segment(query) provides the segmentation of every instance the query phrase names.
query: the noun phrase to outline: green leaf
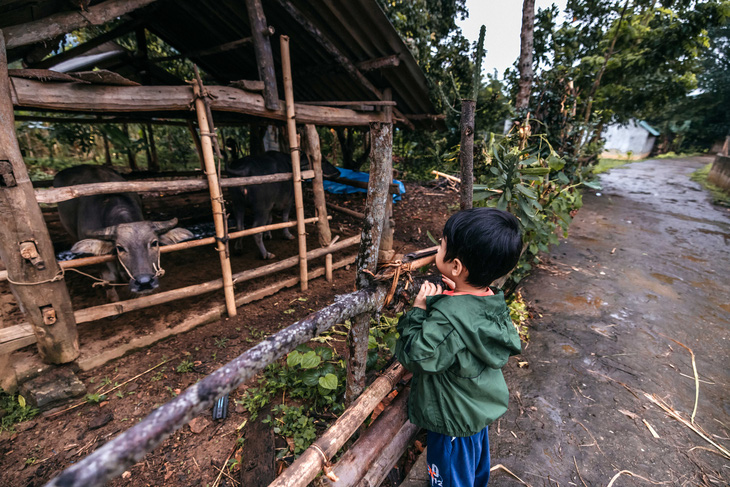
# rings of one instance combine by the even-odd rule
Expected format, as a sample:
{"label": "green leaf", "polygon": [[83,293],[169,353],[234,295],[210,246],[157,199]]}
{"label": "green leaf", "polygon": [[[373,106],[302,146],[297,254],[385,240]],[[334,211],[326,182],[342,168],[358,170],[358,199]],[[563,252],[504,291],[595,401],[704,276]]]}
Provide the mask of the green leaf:
{"label": "green leaf", "polygon": [[563,169],[563,168],[566,164],[565,160],[562,159],[554,155],[551,155],[547,160],[550,171],[559,171]]}
{"label": "green leaf", "polygon": [[600,190],[603,188],[602,187],[599,181],[583,181],[582,184],[587,187],[596,190]]}
{"label": "green leaf", "polygon": [[525,168],[522,168],[519,170],[520,174],[525,175],[543,175],[549,174],[550,170],[549,168],[539,167],[529,167]]}
{"label": "green leaf", "polygon": [[439,245],[440,242],[429,232],[431,231],[427,231],[427,236],[432,243],[434,243],[434,245]]}
{"label": "green leaf", "polygon": [[337,377],[333,374],[328,374],[319,378],[318,384],[325,389],[332,390],[336,389],[338,385],[338,381]]}
{"label": "green leaf", "polygon": [[320,346],[315,348],[315,352],[320,356],[323,361],[327,361],[332,360],[333,356],[333,351],[332,349],[328,347],[324,347]]}
{"label": "green leaf", "polygon": [[397,340],[398,336],[398,332],[390,332],[392,333],[388,333],[384,338],[384,341],[386,345],[391,352],[392,353],[394,353]]}
{"label": "green leaf", "polygon": [[297,365],[301,364],[302,358],[302,354],[296,350],[292,352],[287,356],[287,364],[289,367],[293,367]]}
{"label": "green leaf", "polygon": [[303,355],[300,364],[302,368],[307,369],[311,369],[318,366],[321,362],[321,358],[313,351],[310,351]]}
{"label": "green leaf", "polygon": [[295,348],[295,351],[297,351],[303,354],[304,354],[312,350],[310,347],[305,344],[301,344]]}
{"label": "green leaf", "polygon": [[308,387],[312,387],[316,386],[319,382],[320,375],[321,375],[319,370],[311,369],[305,371],[302,375],[302,383]]}
{"label": "green leaf", "polygon": [[524,195],[529,198],[535,200],[537,199],[537,195],[532,188],[527,187],[521,184],[519,184],[515,186],[515,190],[516,189]]}
{"label": "green leaf", "polygon": [[26,402],[25,398],[21,395],[18,395],[17,399],[19,404],[21,408],[25,408],[26,406]]}
{"label": "green leaf", "polygon": [[368,349],[370,350],[379,348],[378,347],[378,343],[376,339],[373,335],[369,335],[368,340]]}

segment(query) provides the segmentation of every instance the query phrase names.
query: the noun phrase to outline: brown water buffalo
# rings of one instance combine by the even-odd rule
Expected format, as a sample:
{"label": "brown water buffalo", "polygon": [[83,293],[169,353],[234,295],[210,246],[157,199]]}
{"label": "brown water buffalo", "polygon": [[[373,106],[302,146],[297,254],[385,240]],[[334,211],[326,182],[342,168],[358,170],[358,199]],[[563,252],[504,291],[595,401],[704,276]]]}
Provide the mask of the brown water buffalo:
{"label": "brown water buffalo", "polygon": [[[134,293],[143,293],[151,291],[158,287],[158,278],[162,273],[159,266],[160,252],[159,247],[193,238],[192,232],[182,228],[174,228],[177,224],[177,218],[160,222],[146,221],[143,215],[141,199],[136,193],[119,193],[81,197],[58,203],[58,209],[61,222],[70,235],[77,241],[71,249],[74,253],[96,255],[117,254],[117,262],[111,262],[102,277],[110,281],[122,281],[129,278],[129,290]],[[111,169],[102,166],[80,165],[60,171],[54,178],[53,187],[60,187],[103,182],[124,181],[123,177]],[[118,299],[113,289],[108,294],[111,299]]]}

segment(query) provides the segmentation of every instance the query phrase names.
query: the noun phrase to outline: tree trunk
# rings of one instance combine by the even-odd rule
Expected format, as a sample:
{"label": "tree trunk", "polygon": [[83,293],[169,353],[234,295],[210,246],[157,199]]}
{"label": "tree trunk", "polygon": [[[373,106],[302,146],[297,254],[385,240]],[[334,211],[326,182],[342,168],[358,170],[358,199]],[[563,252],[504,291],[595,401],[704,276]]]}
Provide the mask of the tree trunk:
{"label": "tree trunk", "polygon": [[476,101],[464,99],[462,101],[461,121],[460,170],[460,210],[469,209],[473,207],[473,153],[474,131],[474,121]]}
{"label": "tree trunk", "polygon": [[521,41],[520,57],[518,65],[520,76],[519,85],[519,89],[516,100],[515,107],[518,111],[527,109],[529,105],[530,94],[534,74],[533,71],[533,39],[535,11],[535,0],[523,0],[523,9],[521,33],[520,35]]}
{"label": "tree trunk", "polygon": [[65,281],[56,260],[52,243],[39,206],[35,199],[32,185],[18,145],[15,129],[13,107],[10,96],[11,91],[7,68],[7,60],[3,34],[0,30],[0,258],[6,267],[11,290],[32,327],[37,339],[39,353],[44,362],[59,364],[73,361],[79,355],[79,344],[72,306]]}

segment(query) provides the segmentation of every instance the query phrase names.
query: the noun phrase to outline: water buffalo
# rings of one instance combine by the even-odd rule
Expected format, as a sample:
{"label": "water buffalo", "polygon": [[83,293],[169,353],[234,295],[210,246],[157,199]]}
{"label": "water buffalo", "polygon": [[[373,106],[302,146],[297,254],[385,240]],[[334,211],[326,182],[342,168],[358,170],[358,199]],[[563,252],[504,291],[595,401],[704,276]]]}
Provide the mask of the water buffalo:
{"label": "water buffalo", "polygon": [[[282,211],[282,221],[287,222],[293,203],[293,181],[287,181],[231,188],[230,192],[237,229],[241,231],[244,227],[244,211],[247,207],[253,212],[253,227],[258,227],[271,223],[273,219],[272,214],[274,210]],[[229,161],[226,165],[226,172],[231,177],[247,177],[290,172],[292,168],[290,155],[274,151],[270,151],[261,155],[249,156]],[[263,243],[263,236],[260,232],[253,237],[263,259],[274,259],[275,255],[267,251]],[[323,176],[329,178],[339,176],[339,170],[323,159],[322,164]],[[301,154],[300,163],[302,171],[310,169],[310,163],[305,154]],[[284,229],[283,234],[286,239],[294,238],[288,229]],[[266,237],[270,237],[269,231]]]}
{"label": "water buffalo", "polygon": [[[111,262],[102,277],[110,281],[121,281],[129,276],[129,290],[135,293],[149,292],[158,287],[158,278],[162,273],[159,266],[160,245],[167,245],[192,238],[193,234],[186,229],[176,228],[177,218],[160,222],[145,221],[143,214],[141,199],[135,192],[80,197],[59,203],[58,208],[61,224],[76,241],[72,248],[73,253],[99,255],[116,253],[119,262]],[[111,169],[100,166],[81,165],[59,171],[52,182],[55,187],[104,182],[124,181],[123,177]],[[107,293],[112,300],[119,300],[113,289]]]}

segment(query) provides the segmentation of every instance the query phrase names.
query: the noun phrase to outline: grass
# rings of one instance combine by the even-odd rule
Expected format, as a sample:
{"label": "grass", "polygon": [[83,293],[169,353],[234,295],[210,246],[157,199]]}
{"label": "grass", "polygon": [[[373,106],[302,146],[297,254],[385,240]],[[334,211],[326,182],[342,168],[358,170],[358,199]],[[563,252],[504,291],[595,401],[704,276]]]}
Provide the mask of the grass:
{"label": "grass", "polygon": [[594,175],[600,174],[608,171],[611,169],[635,162],[639,162],[637,160],[621,159],[600,158],[598,163],[594,166],[592,171]]}
{"label": "grass", "polygon": [[713,199],[713,203],[719,205],[726,207],[730,207],[730,192],[719,187],[711,183],[707,180],[710,171],[712,167],[712,163],[709,163],[691,174],[690,179],[700,184],[709,191]]}

